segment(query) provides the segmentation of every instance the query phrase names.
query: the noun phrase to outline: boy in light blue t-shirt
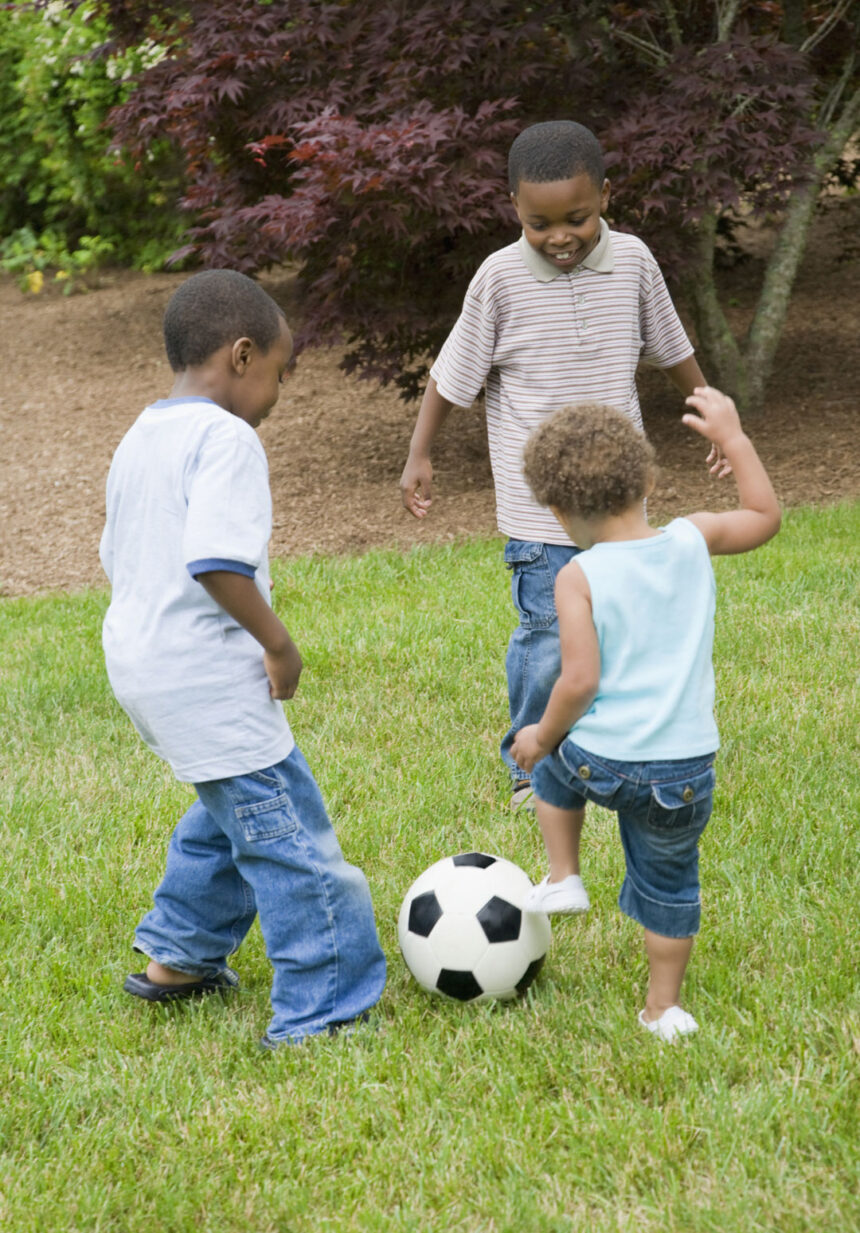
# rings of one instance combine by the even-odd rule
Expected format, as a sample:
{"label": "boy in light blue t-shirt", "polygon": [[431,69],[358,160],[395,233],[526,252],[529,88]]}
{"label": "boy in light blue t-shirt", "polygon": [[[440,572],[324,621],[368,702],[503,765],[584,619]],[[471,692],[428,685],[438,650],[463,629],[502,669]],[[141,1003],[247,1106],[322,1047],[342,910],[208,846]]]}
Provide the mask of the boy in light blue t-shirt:
{"label": "boy in light blue t-shirt", "polygon": [[696,513],[655,531],[645,520],[643,501],[654,484],[653,449],[622,413],[599,403],[563,408],[534,432],[524,452],[524,474],[538,501],[550,509],[582,552],[558,573],[555,594],[561,641],[561,671],[540,721],[517,732],[512,753],[531,775],[551,871],[530,894],[526,910],[568,914],[587,910],[590,904],[578,869],[581,810],[589,799],[617,813],[627,865],[618,906],[643,926],[651,980],[639,1023],[666,1042],[698,1030],[694,1018],[679,1005],[681,985],[700,920],[698,842],[711,813],[717,733],[713,715],[714,679],[712,663],[715,587],[709,555],[746,552],[766,542],[779,530],[781,511],[766,471],[742,428],[733,402],[714,388],[700,387],[685,401],[700,413],[684,415],[683,422],[716,445],[736,475],[741,508],[728,513]]}
{"label": "boy in light blue t-shirt", "polygon": [[163,319],[166,350],[175,378],[170,397],[145,408],[116,450],[107,482],[107,518],[99,552],[113,592],[102,632],[111,687],[147,745],[170,763],[178,780],[195,785],[197,798],[179,822],[169,845],[166,870],[152,909],[136,928],[135,948],[150,958],[145,971],[128,976],[124,988],[135,997],[158,1003],[231,990],[239,983],[226,959],[239,948],[257,913],[273,970],[271,1022],[261,1044],[268,1049],[332,1031],[363,1017],[380,996],[386,976],[364,874],[344,860],[313,775],[295,744],[280,701],[294,695],[303,665],[298,650],[271,605],[267,552],[272,527],[266,455],[255,430],[275,405],[293,348],[284,313],[254,281],[232,270],[210,270],[187,279],[172,296]]}

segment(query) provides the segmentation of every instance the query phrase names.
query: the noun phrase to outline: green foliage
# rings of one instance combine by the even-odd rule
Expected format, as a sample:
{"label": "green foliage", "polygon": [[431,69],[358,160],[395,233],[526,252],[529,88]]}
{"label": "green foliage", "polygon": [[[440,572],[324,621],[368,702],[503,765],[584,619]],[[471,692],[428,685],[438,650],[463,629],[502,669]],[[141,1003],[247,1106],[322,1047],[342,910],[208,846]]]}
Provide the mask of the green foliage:
{"label": "green foliage", "polygon": [[640,933],[614,906],[624,863],[613,818],[601,810],[588,815],[583,858],[593,905],[589,918],[556,922],[548,961],[524,1004],[471,1007],[429,999],[409,979],[397,951],[395,921],[401,898],[417,873],[440,855],[476,846],[508,855],[535,877],[544,866],[536,824],[507,810],[496,744],[506,722],[503,653],[512,618],[499,541],[351,558],[276,562],[275,604],[304,650],[305,674],[288,714],[318,777],[347,857],[367,872],[391,971],[374,1029],[260,1058],[254,1045],[267,1020],[269,969],[256,927],[236,960],[244,984],[235,999],[178,1008],[141,1006],[122,993],[134,923],[150,904],[170,829],[191,794],[145,749],[109,693],[99,639],[104,593],[0,603],[0,856],[3,1031],[0,1035],[0,1224],[11,1233],[84,1230],[100,1233],[593,1233],[808,1233],[857,1228],[858,1059],[857,944],[846,915],[856,898],[857,706],[857,558],[860,505],[790,514],[779,537],[757,553],[718,561],[717,705],[722,735],[715,814],[701,846],[705,913],[685,992],[702,1031],[679,1048],[662,1048],[634,1022],[646,980]]}
{"label": "green foliage", "polygon": [[[35,247],[63,257],[48,263],[56,269],[73,271],[90,264],[92,252],[141,269],[157,269],[177,246],[182,231],[174,203],[181,191],[174,159],[162,143],[152,147],[143,163],[135,163],[110,146],[111,134],[105,123],[109,111],[128,97],[131,76],[156,63],[160,50],[150,44],[113,56],[95,54],[110,36],[107,24],[88,3],[72,11],[57,0],[38,10],[20,1],[0,8],[0,105],[5,120],[0,132],[0,236],[17,236],[16,246],[30,244],[23,230],[36,237]],[[31,273],[41,269],[34,261]]]}
{"label": "green foliage", "polygon": [[24,227],[0,242],[0,269],[17,277],[21,290],[38,294],[44,285],[46,271],[53,281],[63,283],[63,293],[68,295],[76,288],[78,279],[94,269],[114,252],[114,244],[97,236],[81,235],[77,247],[69,251],[62,236],[49,229],[37,237],[29,227]]}

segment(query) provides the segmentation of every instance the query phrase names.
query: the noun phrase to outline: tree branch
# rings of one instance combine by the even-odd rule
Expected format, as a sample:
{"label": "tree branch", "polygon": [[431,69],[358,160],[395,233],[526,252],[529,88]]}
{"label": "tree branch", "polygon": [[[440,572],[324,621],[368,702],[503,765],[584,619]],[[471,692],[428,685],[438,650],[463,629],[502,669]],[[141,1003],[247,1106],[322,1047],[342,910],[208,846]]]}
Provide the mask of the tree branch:
{"label": "tree branch", "polygon": [[612,33],[622,41],[635,48],[646,58],[662,67],[667,64],[670,58],[669,54],[655,43],[650,42],[622,29],[614,28]]}
{"label": "tree branch", "polygon": [[839,22],[852,6],[855,0],[838,0],[838,2],[818,28],[801,43],[799,50],[803,53],[808,53],[824,39],[835,24]]}
{"label": "tree branch", "polygon": [[795,278],[805,250],[808,232],[824,178],[855,131],[860,115],[860,87],[846,105],[824,144],[815,155],[813,175],[791,197],[775,247],[769,261],[754,318],[751,324],[745,351],[750,409],[756,411],[763,402],[765,386],[772,369]]}
{"label": "tree branch", "polygon": [[[829,129],[835,112],[839,104],[842,94],[853,75],[856,57],[852,52],[840,77],[834,84],[820,106],[817,121],[820,128]],[[850,110],[853,103],[849,102],[846,107]]]}
{"label": "tree branch", "polygon": [[733,27],[737,17],[740,4],[740,0],[717,0],[716,6],[717,14],[717,42],[724,42],[731,33]]}
{"label": "tree branch", "polygon": [[694,265],[683,279],[682,290],[694,322],[697,348],[707,379],[732,396],[743,410],[746,403],[745,368],[740,348],[729,326],[718,297],[714,276],[714,255],[717,221],[717,214],[712,211],[703,216],[698,225]]}
{"label": "tree branch", "polygon": [[660,6],[662,9],[668,25],[672,46],[676,49],[682,45],[683,39],[675,5],[672,0],[660,0]]}

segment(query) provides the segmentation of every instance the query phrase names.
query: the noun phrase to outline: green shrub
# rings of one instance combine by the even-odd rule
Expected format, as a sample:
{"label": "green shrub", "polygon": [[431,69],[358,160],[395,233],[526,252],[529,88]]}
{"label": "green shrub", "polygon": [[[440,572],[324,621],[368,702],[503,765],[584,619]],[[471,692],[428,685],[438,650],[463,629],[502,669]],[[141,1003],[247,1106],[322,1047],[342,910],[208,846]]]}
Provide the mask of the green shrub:
{"label": "green shrub", "polygon": [[22,291],[37,293],[41,291],[47,275],[55,282],[63,283],[64,294],[69,294],[76,289],[79,277],[94,269],[113,253],[115,245],[101,237],[85,235],[81,236],[76,247],[70,252],[63,238],[56,232],[49,230],[37,237],[29,227],[24,227],[0,242],[0,269],[17,277]]}
{"label": "green shrub", "polygon": [[[126,99],[132,74],[157,61],[161,51],[151,43],[115,56],[97,53],[109,40],[110,28],[89,3],[72,11],[58,0],[37,11],[21,0],[0,10],[0,106],[5,118],[0,134],[0,236],[35,249],[54,250],[62,257],[49,263],[62,272],[93,264],[95,254],[138,268],[157,269],[178,245],[187,219],[181,219],[174,204],[181,192],[181,181],[166,145],[151,149],[145,165],[135,165],[111,145],[111,133],[104,123],[109,110]],[[35,263],[23,275],[40,270]]]}

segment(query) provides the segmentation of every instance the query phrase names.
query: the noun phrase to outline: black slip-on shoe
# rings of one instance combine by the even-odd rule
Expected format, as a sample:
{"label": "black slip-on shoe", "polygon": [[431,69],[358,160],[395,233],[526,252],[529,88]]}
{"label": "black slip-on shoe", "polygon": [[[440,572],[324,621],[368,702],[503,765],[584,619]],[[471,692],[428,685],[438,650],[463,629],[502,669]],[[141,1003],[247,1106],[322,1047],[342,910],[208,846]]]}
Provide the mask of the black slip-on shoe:
{"label": "black slip-on shoe", "polygon": [[236,972],[229,967],[214,975],[175,985],[161,985],[150,980],[145,973],[130,974],[124,982],[123,989],[134,996],[152,1002],[162,1002],[194,998],[216,993],[230,992],[239,986],[239,978]]}

